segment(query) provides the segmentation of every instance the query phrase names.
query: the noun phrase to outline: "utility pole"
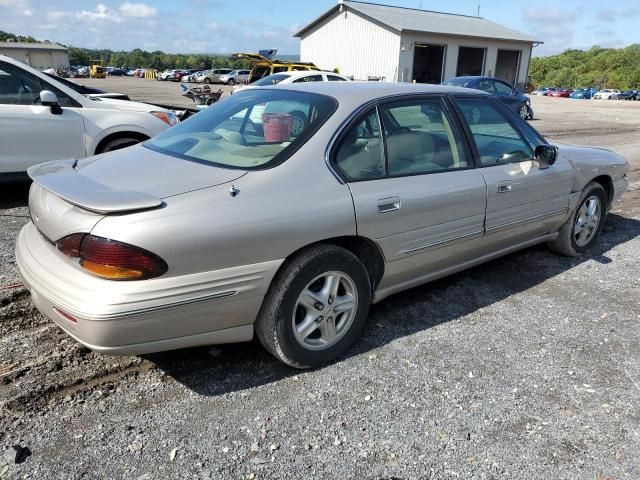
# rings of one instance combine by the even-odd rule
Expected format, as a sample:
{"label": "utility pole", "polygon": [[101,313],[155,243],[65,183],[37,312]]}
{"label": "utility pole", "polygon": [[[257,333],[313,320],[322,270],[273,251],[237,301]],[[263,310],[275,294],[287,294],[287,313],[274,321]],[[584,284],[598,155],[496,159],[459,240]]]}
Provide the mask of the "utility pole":
{"label": "utility pole", "polygon": [[480,12],[481,6],[480,1],[478,1],[477,10],[477,17],[480,17]]}

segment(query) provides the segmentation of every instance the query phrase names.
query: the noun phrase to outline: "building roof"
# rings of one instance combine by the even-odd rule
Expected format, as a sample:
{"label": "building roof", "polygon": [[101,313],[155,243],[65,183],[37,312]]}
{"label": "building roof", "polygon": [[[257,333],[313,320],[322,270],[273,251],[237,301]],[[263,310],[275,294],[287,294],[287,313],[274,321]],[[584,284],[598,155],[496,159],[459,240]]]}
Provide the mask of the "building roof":
{"label": "building roof", "polygon": [[55,43],[38,43],[16,42],[0,42],[0,48],[28,49],[29,50],[48,50],[67,51],[67,48]]}
{"label": "building roof", "polygon": [[498,39],[530,43],[542,43],[526,35],[480,17],[445,13],[402,7],[383,5],[351,0],[339,0],[337,4],[294,35],[296,37],[301,37],[309,30],[337,11],[343,6],[389,27],[399,32],[406,31],[413,31],[470,37]]}

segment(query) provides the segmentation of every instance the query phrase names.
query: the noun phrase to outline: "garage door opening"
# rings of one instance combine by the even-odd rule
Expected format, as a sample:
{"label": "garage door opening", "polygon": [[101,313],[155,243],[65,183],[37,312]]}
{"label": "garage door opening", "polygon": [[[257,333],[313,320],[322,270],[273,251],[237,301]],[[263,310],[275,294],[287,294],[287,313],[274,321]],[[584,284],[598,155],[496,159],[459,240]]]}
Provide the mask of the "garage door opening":
{"label": "garage door opening", "polygon": [[515,85],[517,77],[521,51],[509,50],[498,50],[495,76],[513,85]]}
{"label": "garage door opening", "polygon": [[414,44],[414,54],[412,80],[418,83],[440,84],[442,80],[444,63],[445,47],[441,45],[425,44]]}
{"label": "garage door opening", "polygon": [[486,49],[482,48],[460,47],[459,49],[457,69],[457,76],[479,76],[483,75]]}

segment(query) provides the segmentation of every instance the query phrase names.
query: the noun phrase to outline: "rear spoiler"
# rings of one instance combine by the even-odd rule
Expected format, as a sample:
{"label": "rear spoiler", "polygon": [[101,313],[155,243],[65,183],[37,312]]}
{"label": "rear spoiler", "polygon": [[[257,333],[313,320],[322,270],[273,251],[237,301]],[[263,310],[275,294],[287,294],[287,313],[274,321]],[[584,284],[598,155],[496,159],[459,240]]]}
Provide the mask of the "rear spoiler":
{"label": "rear spoiler", "polygon": [[162,200],[146,193],[114,189],[96,182],[79,173],[75,168],[78,160],[69,160],[49,162],[30,167],[26,172],[32,180],[45,189],[72,204],[96,213],[115,213],[156,208],[163,205]]}

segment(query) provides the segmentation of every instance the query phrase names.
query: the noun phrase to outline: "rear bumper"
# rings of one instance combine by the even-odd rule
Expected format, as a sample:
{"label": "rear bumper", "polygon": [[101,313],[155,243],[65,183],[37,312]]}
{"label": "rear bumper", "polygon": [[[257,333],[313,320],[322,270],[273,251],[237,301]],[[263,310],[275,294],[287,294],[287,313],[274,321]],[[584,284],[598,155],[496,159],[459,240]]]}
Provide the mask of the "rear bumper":
{"label": "rear bumper", "polygon": [[87,273],[64,257],[41,236],[33,224],[29,222],[20,233],[16,248],[16,256],[20,275],[38,310],[78,341],[92,350],[113,354],[141,354],[209,344],[248,341],[253,337],[253,324],[271,280],[282,261],[276,261],[178,277],[162,278],[136,282],[116,282],[100,279]]}

